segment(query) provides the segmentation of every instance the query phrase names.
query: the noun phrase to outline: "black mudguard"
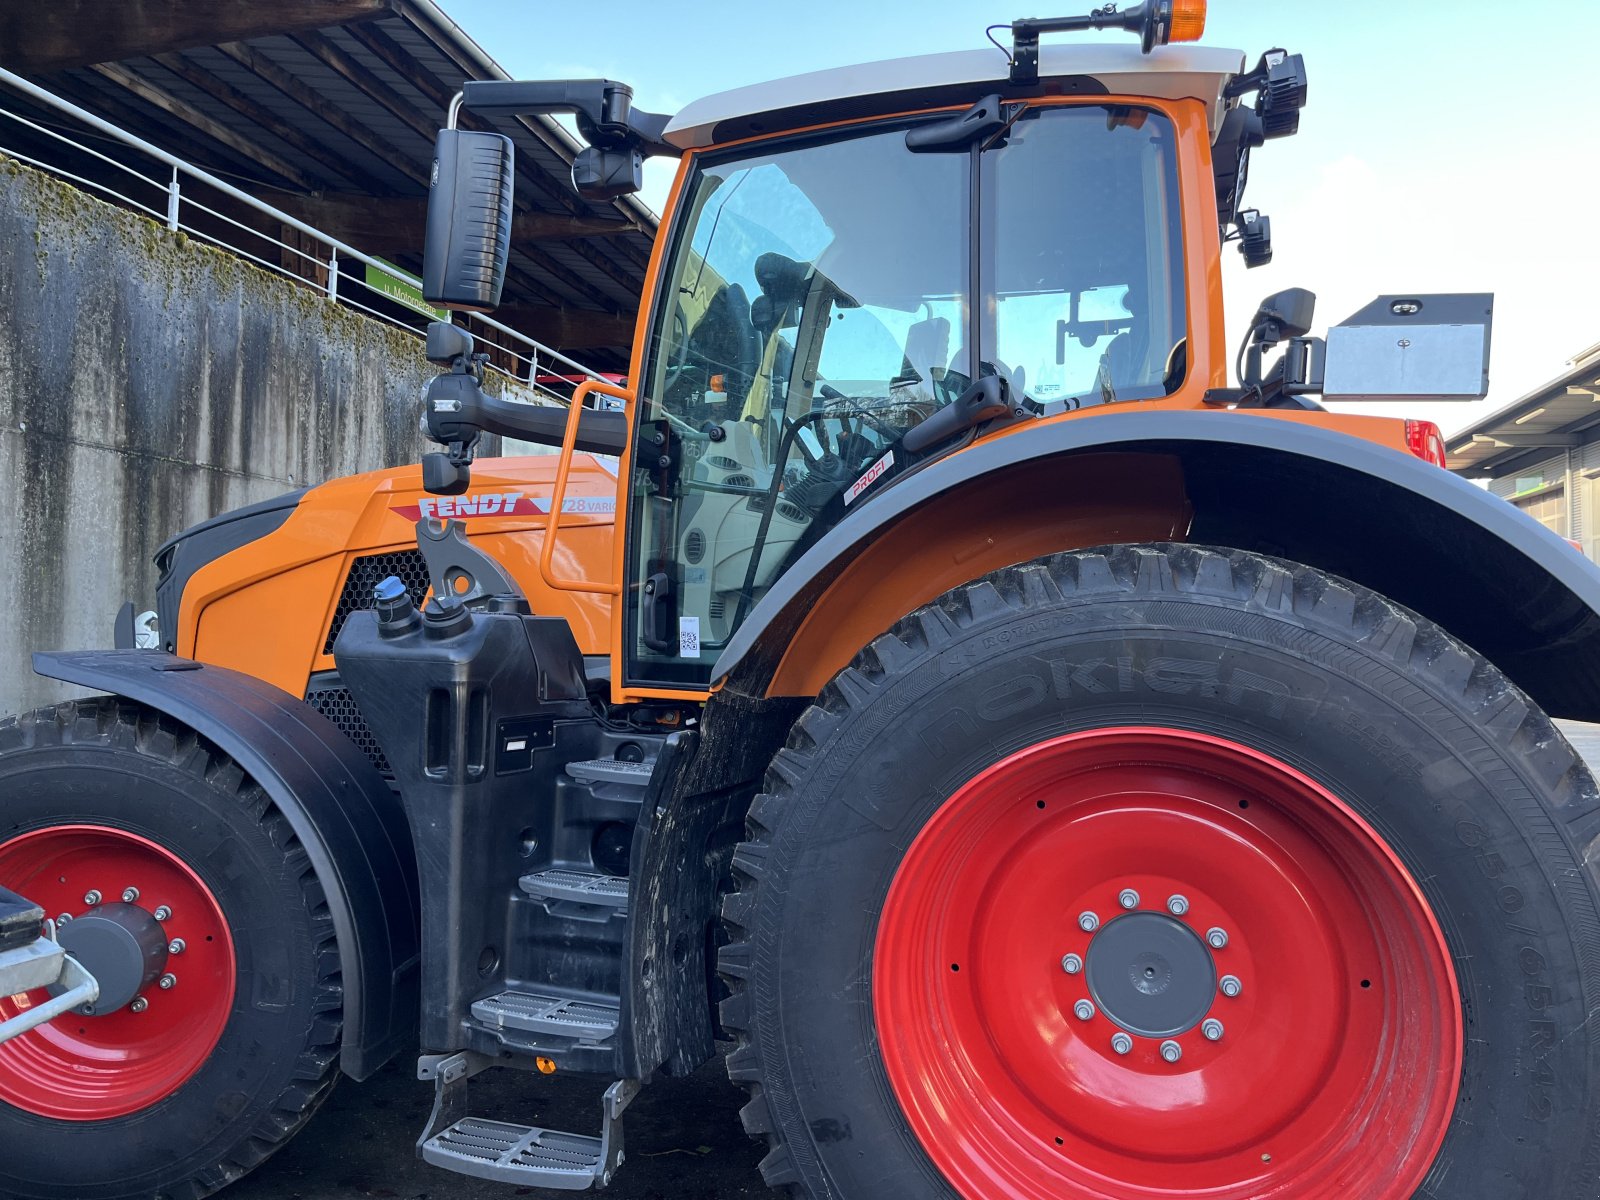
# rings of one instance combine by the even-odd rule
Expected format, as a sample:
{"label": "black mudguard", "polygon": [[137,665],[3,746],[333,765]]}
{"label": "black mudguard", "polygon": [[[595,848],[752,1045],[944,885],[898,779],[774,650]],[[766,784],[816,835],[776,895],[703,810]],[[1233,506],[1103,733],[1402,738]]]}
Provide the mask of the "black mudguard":
{"label": "black mudguard", "polygon": [[185,724],[225,752],[268,793],[306,849],[329,903],[340,954],[344,989],[343,1070],[357,1080],[367,1078],[394,1055],[417,1044],[420,968],[415,850],[400,802],[366,756],[333,724],[301,700],[253,676],[155,651],[37,652],[33,666],[40,675],[133,700]]}
{"label": "black mudguard", "polygon": [[846,564],[871,551],[878,536],[931,498],[1024,463],[1053,458],[1069,473],[1074,454],[1127,452],[1170,455],[1180,462],[1194,517],[1188,541],[1278,555],[1353,580],[1421,613],[1488,657],[1552,715],[1600,722],[1600,570],[1561,538],[1501,498],[1415,456],[1315,424],[1250,413],[1140,411],[1130,409],[1047,423],[973,446],[899,479],[813,544],[756,605],[718,659],[712,677],[759,696],[796,629]]}

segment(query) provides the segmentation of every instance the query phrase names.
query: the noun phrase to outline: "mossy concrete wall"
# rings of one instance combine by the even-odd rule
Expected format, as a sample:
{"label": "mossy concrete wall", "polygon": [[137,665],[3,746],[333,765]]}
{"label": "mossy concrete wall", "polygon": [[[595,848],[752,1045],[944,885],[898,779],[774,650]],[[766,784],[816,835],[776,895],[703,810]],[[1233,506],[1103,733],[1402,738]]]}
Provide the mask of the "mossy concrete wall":
{"label": "mossy concrete wall", "polygon": [[417,339],[330,302],[321,295],[0,156],[0,477],[5,489],[0,521],[0,712],[13,712],[64,697],[68,690],[32,676],[27,655],[36,648],[109,648],[114,614],[124,599],[154,606],[153,552],[170,534],[216,513],[343,474],[417,461],[419,391],[431,372]]}

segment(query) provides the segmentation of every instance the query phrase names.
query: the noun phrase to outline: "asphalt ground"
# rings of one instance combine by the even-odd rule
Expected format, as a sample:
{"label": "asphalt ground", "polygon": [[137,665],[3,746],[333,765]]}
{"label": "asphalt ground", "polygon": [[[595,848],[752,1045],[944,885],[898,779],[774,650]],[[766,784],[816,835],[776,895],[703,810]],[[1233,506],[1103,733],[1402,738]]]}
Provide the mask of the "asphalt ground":
{"label": "asphalt ground", "polygon": [[[329,1100],[290,1143],[245,1179],[220,1193],[217,1200],[495,1200],[499,1197],[569,1198],[571,1193],[490,1183],[432,1167],[415,1158],[414,1143],[432,1107],[432,1085],[414,1079],[414,1060],[392,1063],[365,1084],[342,1079]],[[728,1082],[720,1053],[689,1079],[659,1079],[640,1092],[625,1114],[626,1161],[609,1188],[593,1195],[610,1200],[725,1200],[770,1198],[756,1167],[764,1150],[744,1133],[737,1116],[744,1094]],[[490,1070],[471,1080],[470,1104],[473,1115],[591,1135],[599,1134],[603,1080],[541,1076],[512,1070]]]}

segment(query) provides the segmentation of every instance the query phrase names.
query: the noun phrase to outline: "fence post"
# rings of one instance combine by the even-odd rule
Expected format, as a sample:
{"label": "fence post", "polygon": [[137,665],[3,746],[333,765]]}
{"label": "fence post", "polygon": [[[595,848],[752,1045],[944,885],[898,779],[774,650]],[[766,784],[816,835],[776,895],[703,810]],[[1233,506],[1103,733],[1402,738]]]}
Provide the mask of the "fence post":
{"label": "fence post", "polygon": [[174,165],[168,190],[167,219],[167,228],[175,233],[179,228],[180,187],[178,169]]}
{"label": "fence post", "polygon": [[330,300],[337,301],[338,297],[338,287],[339,271],[337,250],[330,247],[330,257],[328,265],[327,295]]}

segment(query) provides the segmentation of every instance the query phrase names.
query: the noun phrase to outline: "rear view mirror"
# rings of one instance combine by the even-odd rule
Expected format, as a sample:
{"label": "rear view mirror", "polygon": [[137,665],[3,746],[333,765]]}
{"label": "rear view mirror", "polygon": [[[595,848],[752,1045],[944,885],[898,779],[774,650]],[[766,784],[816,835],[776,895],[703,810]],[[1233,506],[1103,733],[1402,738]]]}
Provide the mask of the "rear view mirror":
{"label": "rear view mirror", "polygon": [[1476,400],[1488,395],[1493,294],[1382,296],[1327,332],[1322,394],[1327,401],[1380,400]]}
{"label": "rear view mirror", "polygon": [[429,194],[424,254],[423,293],[426,302],[452,309],[485,312],[498,306],[508,259],[512,215],[514,148],[509,138],[497,133],[444,129],[438,133]]}

